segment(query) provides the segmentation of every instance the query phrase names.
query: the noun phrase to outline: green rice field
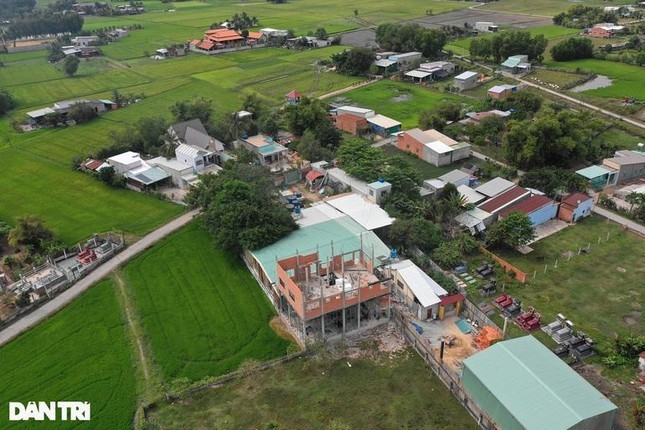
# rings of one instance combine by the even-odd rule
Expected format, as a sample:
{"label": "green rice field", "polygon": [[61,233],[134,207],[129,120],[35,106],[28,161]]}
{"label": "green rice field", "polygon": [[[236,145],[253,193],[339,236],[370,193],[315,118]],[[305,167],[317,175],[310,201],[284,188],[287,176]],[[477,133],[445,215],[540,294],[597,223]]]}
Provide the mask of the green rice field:
{"label": "green rice field", "polygon": [[452,93],[445,93],[411,84],[384,80],[379,82],[347,92],[341,95],[341,99],[352,102],[362,107],[373,109],[382,114],[401,122],[403,130],[417,126],[420,113],[425,110],[431,110],[443,101],[463,102],[470,100]]}
{"label": "green rice field", "polygon": [[107,430],[131,428],[135,410],[137,392],[132,354],[126,335],[126,330],[111,281],[102,281],[62,311],[19,337],[0,349],[0,361],[3,371],[0,380],[0,421],[3,429],[43,429],[43,422],[8,422],[8,401],[26,402],[31,401],[87,401],[91,403],[91,421],[74,423],[61,421],[46,423],[45,427],[51,429],[103,429]]}
{"label": "green rice field", "polygon": [[[552,16],[567,10],[572,6],[577,4],[581,4],[585,6],[589,6],[602,7],[606,5],[606,2],[599,0],[583,0],[574,2],[570,1],[554,0],[541,0],[537,1],[525,0],[502,0],[488,3],[484,6],[484,10],[493,10],[503,12],[522,13],[530,15],[547,16]],[[628,2],[623,1],[621,2],[612,3],[612,6],[617,6],[631,4]]]}
{"label": "green rice field", "polygon": [[194,223],[164,240],[128,264],[125,269],[125,282],[132,290],[135,303],[149,341],[154,359],[166,381],[181,377],[198,380],[206,376],[217,376],[234,370],[246,359],[268,360],[285,354],[290,343],[277,335],[268,324],[274,313],[273,308],[244,264],[234,256],[228,255],[216,248],[209,233],[198,223]]}

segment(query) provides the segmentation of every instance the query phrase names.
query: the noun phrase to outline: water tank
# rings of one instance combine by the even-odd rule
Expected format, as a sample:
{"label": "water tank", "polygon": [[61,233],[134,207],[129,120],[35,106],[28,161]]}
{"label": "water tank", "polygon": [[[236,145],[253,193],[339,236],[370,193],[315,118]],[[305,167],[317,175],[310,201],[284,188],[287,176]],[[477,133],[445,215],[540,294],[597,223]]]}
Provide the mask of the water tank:
{"label": "water tank", "polygon": [[392,248],[390,251],[390,259],[394,260],[398,258],[398,253],[396,249]]}

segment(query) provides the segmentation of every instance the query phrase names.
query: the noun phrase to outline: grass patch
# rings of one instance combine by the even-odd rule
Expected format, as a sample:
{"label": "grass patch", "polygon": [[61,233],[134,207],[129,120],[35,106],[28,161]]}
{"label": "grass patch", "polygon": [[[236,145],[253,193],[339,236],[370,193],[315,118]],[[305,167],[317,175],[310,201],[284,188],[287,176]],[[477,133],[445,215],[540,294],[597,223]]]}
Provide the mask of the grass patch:
{"label": "grass patch", "polygon": [[[65,400],[86,401],[91,402],[91,421],[74,424],[74,428],[111,430],[119,428],[123,429],[131,427],[136,404],[136,387],[130,347],[126,339],[126,330],[111,281],[103,281],[85,293],[62,311],[0,349],[0,361],[5,371],[0,381],[0,399],[3,406],[0,410],[0,421],[5,429],[30,428],[42,428],[42,423],[8,422],[7,402],[12,401],[61,401]],[[53,429],[70,428],[69,422],[58,421],[49,423],[46,427]]]}
{"label": "grass patch", "polygon": [[[488,3],[482,8],[485,10],[492,10],[513,13],[521,13],[533,15],[548,16],[550,17],[559,13],[566,11],[575,4],[581,4],[587,6],[603,7],[607,4],[602,0],[586,0],[574,3],[570,1],[552,0],[542,0],[538,1],[524,0],[501,0],[494,2]],[[628,3],[620,3],[615,5],[618,6]]]}
{"label": "grass patch", "polygon": [[594,138],[593,144],[601,144],[619,149],[623,149],[642,150],[637,145],[643,140],[642,138],[631,134],[626,131],[616,127],[611,127]]}
{"label": "grass patch", "polygon": [[304,365],[306,359],[301,359],[237,380],[215,390],[207,390],[178,402],[160,405],[152,414],[152,419],[157,421],[166,429],[239,429],[266,428],[272,422],[278,425],[272,428],[319,430],[334,428],[371,429],[476,429],[477,425],[449,391],[427,367],[416,353],[407,351],[385,365],[378,365],[368,360],[351,360],[351,369],[344,360],[335,361],[328,370]]}
{"label": "grass patch", "polygon": [[341,97],[362,107],[373,109],[379,113],[390,117],[401,122],[403,129],[409,129],[417,126],[420,113],[425,110],[431,110],[443,101],[461,102],[467,99],[454,94],[440,92],[407,83],[385,80],[344,93]]}
{"label": "grass patch", "polygon": [[[563,313],[575,323],[578,329],[588,334],[603,347],[608,347],[614,336],[641,333],[645,330],[643,319],[639,317],[643,300],[642,281],[645,276],[645,267],[642,263],[642,257],[645,253],[645,241],[625,231],[617,225],[597,215],[593,215],[576,225],[531,245],[534,251],[525,256],[513,251],[502,251],[497,254],[531,275],[526,285],[506,291],[521,299],[526,306],[533,306],[542,314],[544,323],[552,321],[558,313]],[[590,254],[577,255],[579,248],[591,244]],[[575,253],[568,262],[567,251]],[[557,258],[558,268],[553,268]],[[536,279],[531,278],[536,270]],[[549,266],[544,274],[545,265]]]}
{"label": "grass patch", "polygon": [[391,145],[387,145],[380,148],[389,156],[399,156],[405,159],[420,175],[424,180],[427,179],[435,178],[453,170],[458,169],[466,164],[477,165],[483,161],[473,157],[464,160],[460,160],[450,165],[437,167],[417,157],[399,149]]}
{"label": "grass patch", "polygon": [[200,223],[195,222],[164,240],[153,248],[130,262],[125,269],[125,283],[132,289],[134,301],[142,320],[154,356],[164,378],[168,381],[180,377],[198,380],[206,376],[217,376],[234,370],[246,359],[266,360],[285,354],[289,344],[272,330],[268,323],[275,312],[244,264],[234,256],[227,255],[214,246],[211,236]]}
{"label": "grass patch", "polygon": [[612,86],[585,91],[585,94],[601,97],[617,98],[632,97],[638,100],[645,100],[645,74],[642,67],[617,62],[594,59],[584,59],[580,60],[561,62],[549,61],[544,63],[547,65],[572,70],[587,70],[592,71],[600,75],[608,76],[613,81]]}
{"label": "grass patch", "polygon": [[568,72],[543,69],[536,69],[523,79],[531,81],[536,81],[539,85],[540,81],[556,85],[560,87],[564,87],[572,84],[584,77],[584,75]]}

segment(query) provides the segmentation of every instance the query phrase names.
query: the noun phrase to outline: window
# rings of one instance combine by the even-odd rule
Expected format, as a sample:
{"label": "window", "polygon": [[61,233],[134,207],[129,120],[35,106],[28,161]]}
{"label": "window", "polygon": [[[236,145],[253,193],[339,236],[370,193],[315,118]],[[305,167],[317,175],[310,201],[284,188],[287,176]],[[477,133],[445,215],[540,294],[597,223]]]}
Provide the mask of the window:
{"label": "window", "polygon": [[289,296],[294,303],[296,300],[295,296],[292,291],[287,292],[289,293]]}

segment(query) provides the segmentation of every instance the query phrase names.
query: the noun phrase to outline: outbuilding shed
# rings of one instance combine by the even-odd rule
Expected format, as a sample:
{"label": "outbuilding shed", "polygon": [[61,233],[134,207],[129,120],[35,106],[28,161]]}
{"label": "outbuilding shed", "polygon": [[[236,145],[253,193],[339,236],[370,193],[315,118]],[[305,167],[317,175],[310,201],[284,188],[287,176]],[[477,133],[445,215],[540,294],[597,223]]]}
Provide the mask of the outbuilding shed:
{"label": "outbuilding shed", "polygon": [[608,429],[613,428],[617,407],[589,383],[531,335],[496,343],[488,348],[464,360],[462,382],[463,386],[477,404],[494,420],[498,427],[505,430]]}

